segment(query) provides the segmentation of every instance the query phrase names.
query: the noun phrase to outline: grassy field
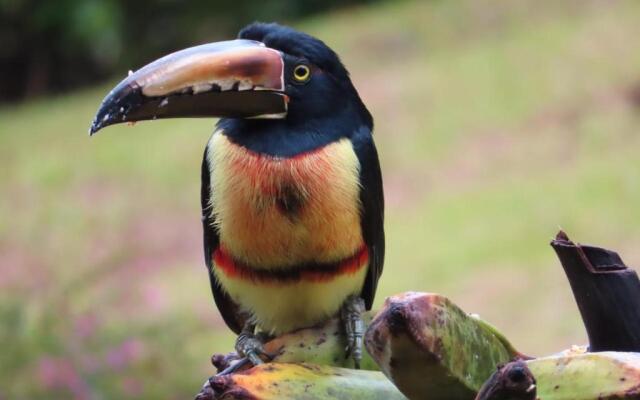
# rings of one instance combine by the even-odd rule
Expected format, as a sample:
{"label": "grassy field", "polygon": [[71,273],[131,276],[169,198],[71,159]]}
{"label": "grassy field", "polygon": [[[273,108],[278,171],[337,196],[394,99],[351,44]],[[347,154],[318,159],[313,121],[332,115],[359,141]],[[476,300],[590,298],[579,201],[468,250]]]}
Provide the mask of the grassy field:
{"label": "grassy field", "polygon": [[[348,10],[299,22],[296,26],[320,37],[341,54],[376,121],[376,138],[381,156],[387,203],[387,259],[376,302],[380,304],[387,295],[408,290],[440,292],[501,328],[520,350],[535,355],[550,353],[586,340],[566,279],[548,243],[560,226],[574,239],[617,249],[629,265],[640,265],[640,51],[640,3],[631,1],[522,1],[459,0],[392,2]],[[233,339],[213,306],[202,258],[199,195],[201,155],[214,123],[209,120],[176,120],[112,127],[90,140],[86,134],[91,118],[111,83],[87,91],[0,109],[0,342],[0,398],[190,398],[210,373],[209,354],[230,351]]]}

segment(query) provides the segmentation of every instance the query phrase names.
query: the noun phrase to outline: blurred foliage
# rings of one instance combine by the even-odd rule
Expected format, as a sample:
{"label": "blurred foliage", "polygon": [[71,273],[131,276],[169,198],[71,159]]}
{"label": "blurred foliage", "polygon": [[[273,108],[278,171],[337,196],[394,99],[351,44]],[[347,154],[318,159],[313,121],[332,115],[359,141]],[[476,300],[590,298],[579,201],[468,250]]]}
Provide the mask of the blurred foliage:
{"label": "blurred foliage", "polygon": [[[640,55],[635,38],[640,37],[640,3],[636,0],[515,0],[511,1],[479,0],[424,1],[383,2],[308,17],[292,24],[323,39],[342,56],[376,122],[375,138],[380,154],[385,187],[387,248],[385,268],[376,296],[376,307],[389,295],[411,289],[442,293],[470,312],[475,312],[499,328],[523,353],[546,355],[586,340],[579,314],[562,271],[548,243],[560,225],[573,239],[617,250],[629,266],[640,265],[640,165]],[[89,140],[86,132],[98,106],[115,81],[73,93],[0,107],[0,338],[0,399],[73,399],[190,398],[212,371],[209,354],[230,351],[234,339],[214,307],[202,256],[199,192],[201,156],[215,122],[208,119],[181,119],[112,126]]]}
{"label": "blurred foliage", "polygon": [[361,3],[370,3],[375,0],[271,0],[267,1],[253,0],[155,0],[132,1],[120,0],[0,0],[0,98],[0,102],[48,92],[57,92],[92,82],[139,66],[168,52],[193,45],[235,35],[241,27],[254,20],[286,22],[306,15]]}

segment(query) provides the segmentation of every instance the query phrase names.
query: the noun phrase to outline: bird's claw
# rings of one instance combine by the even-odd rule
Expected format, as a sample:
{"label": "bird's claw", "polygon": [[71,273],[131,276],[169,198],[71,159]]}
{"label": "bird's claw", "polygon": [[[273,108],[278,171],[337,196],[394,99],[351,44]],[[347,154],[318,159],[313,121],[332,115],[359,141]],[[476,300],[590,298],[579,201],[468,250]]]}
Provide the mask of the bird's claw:
{"label": "bird's claw", "polygon": [[363,299],[358,296],[350,296],[345,302],[341,311],[341,317],[344,325],[347,338],[346,356],[351,357],[354,361],[354,365],[355,369],[360,369],[360,363],[362,359],[363,338],[365,330],[365,324],[362,315],[365,311],[365,305]]}
{"label": "bird's claw", "polygon": [[231,374],[236,372],[251,364],[251,360],[247,357],[243,357],[230,363],[226,368],[214,375],[214,377],[218,377]]}
{"label": "bird's claw", "polygon": [[270,360],[274,357],[264,350],[263,338],[247,331],[243,331],[239,336],[236,342],[235,349],[240,356],[246,358],[255,366],[264,363],[264,362],[261,356],[265,357]]}
{"label": "bird's claw", "polygon": [[235,345],[236,353],[230,353],[226,355],[221,355],[217,354],[212,357],[212,364],[220,371],[213,377],[217,377],[231,374],[248,367],[258,365],[273,359],[276,356],[264,350],[264,342],[270,338],[263,334],[254,334],[252,327],[246,326],[237,338]]}

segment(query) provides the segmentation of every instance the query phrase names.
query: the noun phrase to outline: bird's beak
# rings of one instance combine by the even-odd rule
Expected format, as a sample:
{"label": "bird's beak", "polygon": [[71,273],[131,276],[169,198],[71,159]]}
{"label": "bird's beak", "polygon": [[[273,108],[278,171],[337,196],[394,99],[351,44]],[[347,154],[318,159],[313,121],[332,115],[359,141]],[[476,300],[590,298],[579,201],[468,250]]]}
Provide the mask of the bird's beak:
{"label": "bird's beak", "polygon": [[119,123],[163,118],[186,117],[282,118],[286,115],[288,98],[284,93],[284,63],[281,53],[259,42],[239,39],[202,45],[175,52],[157,60],[132,73],[115,87],[104,99],[90,128],[91,136],[103,127]]}

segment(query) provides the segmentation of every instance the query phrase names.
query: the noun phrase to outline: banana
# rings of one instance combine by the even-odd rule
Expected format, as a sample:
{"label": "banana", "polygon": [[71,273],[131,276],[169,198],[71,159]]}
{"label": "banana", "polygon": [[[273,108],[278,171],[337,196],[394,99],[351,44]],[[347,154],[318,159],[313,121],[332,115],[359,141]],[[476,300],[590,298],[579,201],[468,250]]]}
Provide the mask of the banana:
{"label": "banana", "polygon": [[450,400],[474,399],[477,392],[485,381],[495,371],[496,366],[517,358],[528,358],[517,351],[495,328],[473,316],[468,315],[445,297],[435,294],[408,292],[387,298],[382,309],[372,321],[365,336],[365,346],[383,372],[400,390],[404,395],[411,399]]}
{"label": "banana", "polygon": [[[347,343],[341,325],[340,318],[334,318],[321,326],[300,330],[280,336],[265,344],[265,351],[275,355],[273,362],[290,363],[299,363],[303,362],[321,365],[349,368],[353,368],[353,360],[347,356],[345,350]],[[363,358],[361,362],[361,369],[379,371],[379,366],[363,348]],[[372,317],[370,312],[363,316],[366,324],[370,323]]]}
{"label": "banana", "polygon": [[475,400],[605,400],[640,399],[640,353],[614,352],[588,352],[571,350],[556,355],[524,361],[514,361],[503,366],[488,379]]}
{"label": "banana", "polygon": [[537,391],[539,399],[550,400],[594,400],[617,399],[640,399],[640,353],[616,352],[577,353],[564,356],[553,356],[527,361],[527,365],[537,382]]}
{"label": "banana", "polygon": [[380,372],[349,369],[329,366],[304,363],[297,364],[275,363],[260,364],[250,369],[229,375],[213,377],[207,383],[196,399],[201,400],[230,399],[291,400],[302,399],[361,399],[384,400],[404,400],[405,398],[391,382]]}
{"label": "banana", "polygon": [[[476,317],[467,314],[443,296],[432,294],[410,292],[388,298],[383,307],[372,320],[372,313],[366,314],[365,319],[369,328],[365,336],[366,351],[361,364],[363,371],[351,370],[352,362],[345,354],[346,343],[339,318],[335,318],[318,327],[304,329],[280,336],[266,343],[263,350],[275,356],[270,363],[227,376],[211,378],[212,388],[218,398],[226,393],[241,393],[244,399],[247,392],[259,399],[270,399],[279,384],[277,379],[287,379],[287,392],[278,396],[293,395],[299,386],[305,387],[304,379],[309,379],[309,387],[322,388],[327,380],[334,390],[349,391],[348,398],[370,397],[370,388],[394,388],[394,384],[408,398],[471,400],[499,363],[505,363],[515,358],[525,358],[492,326]],[[219,370],[225,368],[237,355],[217,356],[215,363]],[[265,384],[256,383],[264,377],[276,383],[267,391],[256,393],[256,387],[266,388]],[[305,398],[333,398],[325,392],[315,391]],[[340,377],[353,377],[355,386]]]}

